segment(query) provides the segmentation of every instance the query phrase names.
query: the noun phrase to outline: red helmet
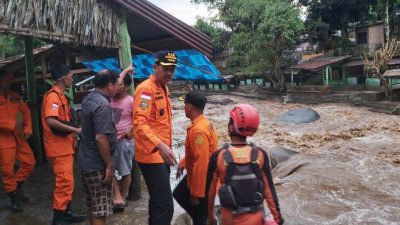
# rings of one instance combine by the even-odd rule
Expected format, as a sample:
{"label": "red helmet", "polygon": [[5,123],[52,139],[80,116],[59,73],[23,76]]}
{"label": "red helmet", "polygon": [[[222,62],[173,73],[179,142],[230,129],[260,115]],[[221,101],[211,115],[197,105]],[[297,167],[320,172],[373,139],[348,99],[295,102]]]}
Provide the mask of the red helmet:
{"label": "red helmet", "polygon": [[238,134],[242,136],[253,136],[257,130],[259,125],[259,115],[255,108],[252,106],[248,104],[239,104],[230,111],[230,118],[232,119],[234,131]]}

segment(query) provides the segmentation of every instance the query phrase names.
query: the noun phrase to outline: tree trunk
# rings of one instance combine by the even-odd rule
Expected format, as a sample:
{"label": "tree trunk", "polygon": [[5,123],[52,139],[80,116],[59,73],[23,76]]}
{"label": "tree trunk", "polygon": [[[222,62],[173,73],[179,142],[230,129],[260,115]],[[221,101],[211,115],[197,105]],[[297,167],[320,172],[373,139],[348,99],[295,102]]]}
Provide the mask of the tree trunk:
{"label": "tree trunk", "polygon": [[387,43],[389,42],[390,35],[389,18],[389,0],[383,0],[385,1],[384,12],[384,42]]}
{"label": "tree trunk", "polygon": [[383,85],[385,93],[386,98],[387,97],[390,97],[391,95],[391,91],[386,79],[383,77],[384,76],[380,74],[378,75],[377,76]]}
{"label": "tree trunk", "polygon": [[285,92],[286,90],[286,85],[284,75],[282,69],[281,69],[283,58],[282,51],[283,53],[282,46],[282,39],[280,34],[277,34],[275,38],[275,50],[275,72],[278,82],[280,92]]}

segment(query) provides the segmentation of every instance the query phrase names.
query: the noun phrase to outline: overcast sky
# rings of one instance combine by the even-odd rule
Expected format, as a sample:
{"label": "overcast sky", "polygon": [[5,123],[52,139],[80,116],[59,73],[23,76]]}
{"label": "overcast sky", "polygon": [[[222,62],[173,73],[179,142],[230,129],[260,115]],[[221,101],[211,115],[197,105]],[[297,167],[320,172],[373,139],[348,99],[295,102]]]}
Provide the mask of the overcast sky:
{"label": "overcast sky", "polygon": [[170,14],[175,17],[190,25],[194,25],[196,21],[196,16],[206,17],[206,18],[210,16],[208,12],[207,7],[203,5],[196,5],[191,3],[190,0],[147,0]]}

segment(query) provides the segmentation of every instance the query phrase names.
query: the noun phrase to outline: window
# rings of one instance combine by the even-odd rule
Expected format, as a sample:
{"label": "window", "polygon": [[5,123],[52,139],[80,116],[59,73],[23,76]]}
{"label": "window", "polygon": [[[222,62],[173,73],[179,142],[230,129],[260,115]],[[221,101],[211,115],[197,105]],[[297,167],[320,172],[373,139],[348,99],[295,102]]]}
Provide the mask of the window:
{"label": "window", "polygon": [[367,44],[368,42],[368,37],[367,32],[363,32],[361,33],[357,33],[357,44]]}

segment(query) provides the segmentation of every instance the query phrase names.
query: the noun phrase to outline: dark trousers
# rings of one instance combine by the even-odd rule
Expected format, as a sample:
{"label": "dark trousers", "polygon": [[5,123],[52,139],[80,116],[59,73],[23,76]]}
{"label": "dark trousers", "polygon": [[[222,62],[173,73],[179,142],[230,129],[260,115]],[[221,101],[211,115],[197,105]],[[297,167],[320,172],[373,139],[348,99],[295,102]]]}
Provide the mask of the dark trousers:
{"label": "dark trousers", "polygon": [[206,198],[199,198],[199,205],[192,205],[190,201],[190,191],[188,187],[187,186],[187,176],[185,176],[180,182],[173,192],[173,195],[175,199],[185,210],[191,217],[193,221],[193,225],[206,225],[207,217],[207,203]]}
{"label": "dark trousers", "polygon": [[173,205],[173,200],[171,191],[170,180],[170,168],[165,164],[150,164],[138,163],[145,181],[150,196],[149,203],[149,218],[148,225],[170,225],[173,215],[174,210]]}

